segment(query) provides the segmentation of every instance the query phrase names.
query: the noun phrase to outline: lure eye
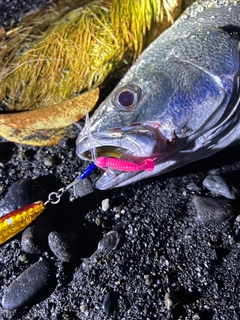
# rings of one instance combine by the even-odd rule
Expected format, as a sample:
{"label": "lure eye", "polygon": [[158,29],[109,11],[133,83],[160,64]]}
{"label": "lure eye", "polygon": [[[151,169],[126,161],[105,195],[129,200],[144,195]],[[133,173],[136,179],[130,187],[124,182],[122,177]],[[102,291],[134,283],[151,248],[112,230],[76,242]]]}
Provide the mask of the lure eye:
{"label": "lure eye", "polygon": [[120,88],[115,94],[113,98],[113,103],[117,108],[122,110],[125,111],[130,111],[134,109],[137,105],[141,97],[141,91],[140,87],[137,86],[132,84],[130,84]]}

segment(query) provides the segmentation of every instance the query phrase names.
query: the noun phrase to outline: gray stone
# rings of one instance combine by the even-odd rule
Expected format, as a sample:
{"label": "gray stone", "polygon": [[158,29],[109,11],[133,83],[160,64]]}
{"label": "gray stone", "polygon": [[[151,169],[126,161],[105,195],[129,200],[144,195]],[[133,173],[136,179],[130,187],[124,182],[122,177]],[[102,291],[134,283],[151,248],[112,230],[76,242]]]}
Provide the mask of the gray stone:
{"label": "gray stone", "polygon": [[231,219],[235,214],[235,210],[233,201],[226,199],[207,197],[202,197],[194,195],[193,200],[197,213],[197,217],[200,221],[205,222],[223,222],[223,221]]}
{"label": "gray stone", "polygon": [[228,182],[227,180],[222,177],[218,175],[209,175],[204,179],[203,184],[208,190],[215,194],[224,196],[226,198],[235,200],[239,195],[239,190],[234,186],[229,183]]}
{"label": "gray stone", "polygon": [[88,178],[84,178],[86,179],[81,180],[73,186],[74,196],[76,198],[83,197],[89,194],[94,192],[94,188],[93,188],[92,184]]}
{"label": "gray stone", "polygon": [[53,231],[49,234],[48,239],[48,243],[50,248],[57,258],[64,262],[69,262],[75,257],[76,251],[76,246],[77,238],[75,235],[71,234],[64,234],[59,232]]}
{"label": "gray stone", "polygon": [[51,262],[46,260],[42,260],[37,262],[20,274],[5,290],[2,299],[2,304],[3,308],[11,310],[15,309],[28,304],[35,298],[37,298],[46,288],[49,282],[51,274],[51,270],[52,266]]}
{"label": "gray stone", "polygon": [[109,292],[108,291],[105,295],[103,303],[103,310],[107,315],[111,315],[114,311],[116,309],[118,302],[118,293],[113,291]]}
{"label": "gray stone", "polygon": [[33,254],[39,254],[49,249],[48,244],[48,235],[52,230],[52,219],[46,216],[40,216],[32,225],[25,229],[23,233],[22,232],[21,246],[22,250],[28,253]]}
{"label": "gray stone", "polygon": [[123,231],[120,227],[118,231],[118,229],[113,230],[109,232],[99,241],[98,246],[98,251],[104,251],[108,252],[116,249],[119,243],[119,242],[123,235]]}

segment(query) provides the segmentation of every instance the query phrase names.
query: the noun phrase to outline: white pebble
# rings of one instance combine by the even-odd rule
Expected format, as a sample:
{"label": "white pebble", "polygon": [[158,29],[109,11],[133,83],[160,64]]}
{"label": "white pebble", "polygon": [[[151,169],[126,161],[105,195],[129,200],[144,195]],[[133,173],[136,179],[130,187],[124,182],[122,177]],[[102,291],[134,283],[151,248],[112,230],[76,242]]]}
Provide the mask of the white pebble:
{"label": "white pebble", "polygon": [[110,207],[110,205],[111,203],[109,198],[105,198],[107,199],[102,200],[101,206],[103,211],[107,211]]}

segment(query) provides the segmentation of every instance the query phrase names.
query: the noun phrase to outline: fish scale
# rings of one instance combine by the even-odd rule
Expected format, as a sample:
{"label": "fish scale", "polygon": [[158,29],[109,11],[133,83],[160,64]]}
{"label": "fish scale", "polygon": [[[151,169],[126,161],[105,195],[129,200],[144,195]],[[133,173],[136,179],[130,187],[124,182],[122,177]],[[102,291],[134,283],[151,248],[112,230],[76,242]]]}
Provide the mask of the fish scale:
{"label": "fish scale", "polygon": [[[95,182],[95,188],[106,189],[122,186],[175,169],[183,165],[209,156],[232,144],[237,143],[240,137],[239,118],[239,50],[240,28],[240,1],[220,0],[218,1],[199,1],[188,8],[174,24],[155,40],[147,48],[89,120],[87,125],[80,134],[77,140],[77,155],[85,160],[91,160],[89,150],[96,149],[96,156],[102,156],[111,157],[115,150],[121,150],[120,159],[134,162],[139,158],[154,158],[155,166],[153,172],[121,172],[107,169]],[[122,106],[119,97],[124,93],[133,100],[132,105]]]}

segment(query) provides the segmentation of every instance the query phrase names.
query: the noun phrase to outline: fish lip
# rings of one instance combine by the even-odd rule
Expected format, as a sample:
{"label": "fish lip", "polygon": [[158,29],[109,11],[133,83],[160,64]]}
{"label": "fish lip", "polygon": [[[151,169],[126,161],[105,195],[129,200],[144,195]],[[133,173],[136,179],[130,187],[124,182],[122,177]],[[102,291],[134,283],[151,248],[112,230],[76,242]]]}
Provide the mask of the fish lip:
{"label": "fish lip", "polygon": [[[95,159],[91,159],[91,149],[96,148],[99,157],[99,150],[107,146],[115,150],[120,147],[122,152],[119,157],[140,164],[144,158],[154,157],[154,153],[159,141],[159,131],[156,125],[145,123],[143,124],[135,124],[127,127],[119,128],[114,128],[110,130],[95,132],[97,133],[86,134],[85,130],[83,129],[78,138],[76,144],[76,152],[79,157],[84,160],[92,161]],[[118,186],[122,182],[131,178],[142,172],[126,172],[110,169],[106,169],[97,179],[94,184],[95,188],[104,190]],[[166,139],[162,137],[165,144]],[[108,154],[104,155],[108,157]]]}

